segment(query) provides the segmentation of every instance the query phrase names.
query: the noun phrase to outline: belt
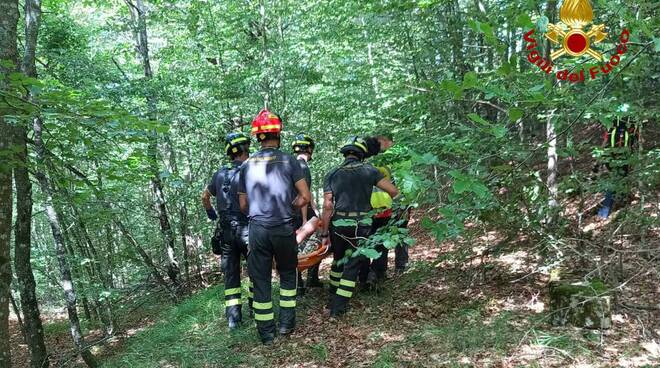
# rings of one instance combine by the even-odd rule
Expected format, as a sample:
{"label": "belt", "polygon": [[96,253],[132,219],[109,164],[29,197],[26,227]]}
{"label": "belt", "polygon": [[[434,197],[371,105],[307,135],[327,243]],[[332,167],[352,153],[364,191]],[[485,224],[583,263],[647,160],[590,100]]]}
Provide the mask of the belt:
{"label": "belt", "polygon": [[226,225],[232,226],[247,225],[249,220],[245,217],[230,215],[226,215],[224,216],[220,215],[220,220],[219,222],[224,226],[228,226]]}
{"label": "belt", "polygon": [[365,216],[369,214],[369,212],[345,212],[337,211],[333,214],[344,217],[358,217]]}

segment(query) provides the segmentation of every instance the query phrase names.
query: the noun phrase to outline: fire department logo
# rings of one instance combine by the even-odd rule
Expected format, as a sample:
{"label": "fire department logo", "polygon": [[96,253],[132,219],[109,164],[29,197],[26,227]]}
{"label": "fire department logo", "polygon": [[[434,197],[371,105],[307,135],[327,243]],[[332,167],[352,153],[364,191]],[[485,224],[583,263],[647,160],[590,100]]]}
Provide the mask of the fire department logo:
{"label": "fire department logo", "polygon": [[[524,39],[528,53],[527,57],[528,61],[547,74],[556,74],[557,79],[562,81],[583,82],[587,78],[596,79],[598,75],[606,75],[613,71],[620,63],[622,57],[627,51],[627,44],[630,39],[630,31],[624,28],[619,36],[615,52],[609,57],[605,56],[593,47],[606,40],[607,35],[604,24],[592,25],[586,32],[585,30],[593,21],[593,10],[589,0],[564,0],[561,6],[559,14],[561,22],[556,24],[547,24],[547,31],[543,35],[549,42],[554,51],[543,53],[538,49],[541,40],[537,41],[534,28],[524,34]],[[596,65],[588,65],[588,69],[578,70],[555,70],[554,61],[565,55],[575,57],[586,56],[596,61]]]}
{"label": "fire department logo", "polygon": [[[591,23],[593,19],[593,11],[589,0],[565,0],[560,9],[560,21],[570,29],[564,30],[561,24],[548,24],[548,31],[544,36],[554,44],[560,44],[561,48],[551,53],[551,58],[553,61],[565,54],[575,57],[579,57],[586,54],[601,62],[604,60],[603,55],[592,48],[591,45],[600,43],[606,38],[607,34],[603,32],[605,25],[601,24],[592,26],[588,32],[584,32],[584,27]],[[559,35],[564,40],[559,42]]]}

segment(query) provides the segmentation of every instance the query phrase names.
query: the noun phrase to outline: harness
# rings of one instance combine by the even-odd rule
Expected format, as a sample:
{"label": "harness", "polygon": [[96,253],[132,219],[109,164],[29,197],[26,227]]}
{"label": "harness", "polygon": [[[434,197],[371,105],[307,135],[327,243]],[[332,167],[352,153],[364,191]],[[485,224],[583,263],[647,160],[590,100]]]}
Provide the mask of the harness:
{"label": "harness", "polygon": [[[231,189],[231,184],[236,176],[240,170],[240,166],[235,167],[224,167],[222,171],[225,176],[222,185],[222,191],[227,195],[226,200],[225,209],[218,209],[221,214],[221,218],[220,222],[225,223],[230,223],[235,221],[239,221],[235,218],[241,214],[234,211],[230,211],[232,203],[229,193]],[[223,211],[225,215],[222,216]]]}
{"label": "harness", "polygon": [[[225,167],[224,170],[225,176],[222,187],[222,191],[225,193],[229,193],[229,192],[231,188],[231,184],[233,180],[237,174],[240,168],[241,167],[229,168]],[[227,206],[226,210],[228,210],[231,202],[227,200]],[[226,174],[232,171],[231,176]]]}

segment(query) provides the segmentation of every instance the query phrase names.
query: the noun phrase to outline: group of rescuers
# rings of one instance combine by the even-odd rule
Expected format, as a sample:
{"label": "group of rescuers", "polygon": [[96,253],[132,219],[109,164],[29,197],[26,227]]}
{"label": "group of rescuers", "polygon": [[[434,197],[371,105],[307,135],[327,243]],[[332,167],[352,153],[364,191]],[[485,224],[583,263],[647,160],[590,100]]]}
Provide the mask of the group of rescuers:
{"label": "group of rescuers", "polygon": [[[225,150],[232,164],[218,170],[202,194],[202,203],[210,220],[217,221],[214,253],[220,253],[225,285],[224,294],[226,315],[230,329],[238,328],[242,320],[241,285],[241,256],[246,258],[249,277],[248,305],[262,343],[271,344],[278,333],[282,336],[293,332],[296,321],[296,297],[303,280],[298,273],[298,245],[311,234],[320,232],[321,244],[328,247],[334,256],[330,274],[330,299],[328,305],[331,318],[346,314],[349,301],[356,291],[357,281],[384,280],[387,267],[387,250],[380,246],[381,256],[372,262],[363,255],[349,257],[358,246],[358,241],[368,237],[392,218],[392,200],[399,194],[387,169],[372,166],[364,160],[389,148],[393,143],[391,137],[379,136],[365,138],[350,137],[340,150],[345,161],[326,175],[323,190],[323,209],[320,218],[313,204],[310,188],[311,178],[308,162],[312,160],[315,143],[307,134],[297,134],[292,145],[294,156],[281,151],[281,133],[283,125],[279,116],[264,108],[252,122],[251,132],[260,144],[259,151],[249,155],[250,139],[241,133],[227,134]],[[280,279],[279,322],[276,328],[271,292],[271,278],[274,264]],[[396,271],[400,272],[407,266],[407,248],[396,248]],[[317,264],[308,270],[307,287],[320,286]],[[399,213],[400,223],[407,222],[407,213]],[[375,212],[380,207],[380,211],[369,221],[363,221]],[[211,195],[216,198],[215,210],[211,203]]]}

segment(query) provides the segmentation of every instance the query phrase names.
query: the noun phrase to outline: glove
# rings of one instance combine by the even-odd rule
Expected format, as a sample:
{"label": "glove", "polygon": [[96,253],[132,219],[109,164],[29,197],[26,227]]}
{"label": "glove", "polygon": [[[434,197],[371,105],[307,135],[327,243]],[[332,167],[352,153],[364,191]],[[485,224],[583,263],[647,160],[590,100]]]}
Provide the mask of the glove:
{"label": "glove", "polygon": [[210,220],[215,221],[218,219],[217,213],[215,211],[213,207],[206,209],[207,216]]}

